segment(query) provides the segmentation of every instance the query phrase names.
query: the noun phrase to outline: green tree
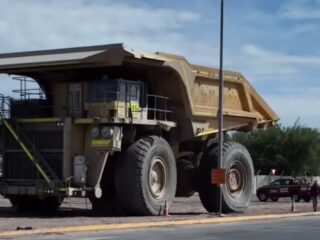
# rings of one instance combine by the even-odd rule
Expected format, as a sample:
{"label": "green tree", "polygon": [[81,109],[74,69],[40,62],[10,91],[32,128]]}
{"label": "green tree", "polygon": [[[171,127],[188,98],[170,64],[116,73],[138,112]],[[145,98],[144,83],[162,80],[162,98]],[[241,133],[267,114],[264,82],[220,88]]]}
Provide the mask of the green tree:
{"label": "green tree", "polygon": [[287,174],[302,175],[306,173],[313,174],[319,174],[320,162],[320,135],[318,130],[303,126],[302,127],[298,121],[291,127],[283,127],[277,124],[275,127],[264,130],[258,129],[249,133],[243,133],[237,132],[231,136],[232,140],[239,142],[246,146],[252,157],[254,164],[256,170],[260,170],[264,174],[268,174],[272,168],[277,169],[278,174]]}
{"label": "green tree", "polygon": [[[318,130],[302,126],[297,122],[293,127],[289,127],[283,128],[284,135],[281,144],[281,153],[285,159],[287,159],[290,167],[294,174],[298,175],[302,175],[308,170],[316,174],[318,167],[315,165],[319,165],[319,151],[320,141],[319,134]],[[314,166],[317,167],[313,170],[310,166]]]}

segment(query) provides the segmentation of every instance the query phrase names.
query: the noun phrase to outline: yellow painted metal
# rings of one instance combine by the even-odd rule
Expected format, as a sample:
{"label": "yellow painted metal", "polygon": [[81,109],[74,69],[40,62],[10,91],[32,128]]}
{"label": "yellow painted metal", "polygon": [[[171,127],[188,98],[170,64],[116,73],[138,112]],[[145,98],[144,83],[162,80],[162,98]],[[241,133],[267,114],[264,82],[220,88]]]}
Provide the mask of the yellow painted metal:
{"label": "yellow painted metal", "polygon": [[[209,128],[207,129],[203,131],[202,131],[195,136],[199,137],[204,136],[212,134],[218,133],[218,129]],[[247,125],[248,124],[243,124],[239,125],[235,125],[233,126],[235,130],[236,129],[237,129]],[[228,128],[224,128],[222,129],[224,132],[228,130]]]}
{"label": "yellow painted metal", "polygon": [[139,111],[140,107],[139,109],[139,104],[137,103],[131,103],[129,104],[129,108],[130,108],[132,112],[136,112]]}
{"label": "yellow painted metal", "polygon": [[93,141],[92,139],[91,145],[94,147],[106,147],[111,145],[111,140],[107,139],[94,139]]}
{"label": "yellow painted metal", "polygon": [[41,175],[49,185],[51,184],[51,180],[50,179],[42,168],[39,164],[35,159],[34,157],[25,145],[21,140],[9,123],[6,120],[2,119],[2,123],[3,122],[5,126],[17,142],[25,153],[26,153],[27,157],[31,160]]}
{"label": "yellow painted metal", "polygon": [[75,120],[74,118],[74,123],[77,124],[90,124],[94,123],[94,119],[92,118],[76,118]]}
{"label": "yellow painted metal", "polygon": [[[129,114],[128,110],[130,109],[132,114],[132,118],[137,119],[141,119],[140,106],[138,101],[124,102],[126,101],[110,101],[108,102],[98,102],[86,103],[85,108],[88,112],[88,115],[92,117],[98,116],[101,118],[117,117],[118,118],[126,118],[130,115]],[[112,110],[114,111],[109,111]]]}
{"label": "yellow painted metal", "polygon": [[[0,73],[16,74],[29,76],[46,85],[46,90],[54,95],[53,108],[53,116],[63,118],[68,116],[68,83],[79,81],[83,87],[83,100],[88,93],[88,87],[92,78],[90,74],[96,71],[99,75],[102,69],[105,74],[111,76],[115,75],[117,67],[123,71],[129,80],[133,80],[140,76],[138,80],[149,84],[149,90],[145,93],[157,96],[165,96],[168,100],[168,106],[169,112],[161,114],[167,115],[176,122],[179,134],[174,134],[169,138],[176,142],[191,141],[195,137],[199,137],[217,133],[218,123],[217,115],[218,111],[218,92],[219,69],[196,65],[189,62],[184,57],[161,52],[153,53],[142,52],[126,48],[121,44],[76,48],[48,50],[39,52],[15,53],[1,55]],[[256,91],[242,73],[225,70],[224,75],[224,87],[223,91],[224,99],[224,131],[230,131],[234,130],[249,131],[258,128],[265,128],[274,126],[279,119],[277,115]],[[134,101],[83,102],[83,111],[88,119],[74,119],[74,123],[81,124],[103,123],[103,119],[109,120],[113,118],[122,119],[124,124],[134,124],[134,120],[148,120],[148,113],[155,112],[154,116],[157,117],[156,111],[151,108],[144,112],[145,106],[141,109]],[[69,53],[72,53],[73,60],[66,59]],[[80,73],[76,69],[82,69],[85,74]],[[55,70],[60,71],[58,79]],[[39,57],[43,58],[43,62],[39,63]],[[72,72],[80,74],[68,74]],[[53,55],[56,60],[52,60]],[[157,108],[161,107],[158,103]],[[68,66],[64,65],[68,62]]]}
{"label": "yellow painted metal", "polygon": [[60,118],[23,118],[18,120],[19,122],[28,123],[49,123],[56,122],[60,122],[63,120]]}

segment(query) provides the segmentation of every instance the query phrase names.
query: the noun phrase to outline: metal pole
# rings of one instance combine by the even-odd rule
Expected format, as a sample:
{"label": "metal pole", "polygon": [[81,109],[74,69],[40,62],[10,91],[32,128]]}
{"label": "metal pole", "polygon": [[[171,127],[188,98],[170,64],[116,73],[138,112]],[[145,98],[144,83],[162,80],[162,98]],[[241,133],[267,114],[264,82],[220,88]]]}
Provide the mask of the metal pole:
{"label": "metal pole", "polygon": [[[222,168],[223,154],[223,102],[223,89],[224,85],[223,81],[224,77],[223,66],[223,40],[224,12],[224,0],[221,0],[220,25],[220,58],[219,79],[219,97],[218,124],[218,128],[219,132],[218,136],[219,146],[219,151],[218,168]],[[220,184],[219,193],[219,215],[223,214],[222,213],[222,184]]]}

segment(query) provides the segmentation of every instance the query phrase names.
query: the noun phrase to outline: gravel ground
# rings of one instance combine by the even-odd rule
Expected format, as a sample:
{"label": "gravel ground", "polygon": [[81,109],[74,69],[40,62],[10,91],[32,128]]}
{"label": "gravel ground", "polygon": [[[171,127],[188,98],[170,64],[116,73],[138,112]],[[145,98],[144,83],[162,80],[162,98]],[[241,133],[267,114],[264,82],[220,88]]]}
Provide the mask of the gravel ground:
{"label": "gravel ground", "polygon": [[[212,217],[212,215],[208,215],[202,206],[197,195],[190,198],[176,198],[171,206],[169,210],[171,216],[167,217],[160,216],[158,217],[101,217],[95,216],[90,212],[91,206],[90,201],[83,199],[75,199],[65,200],[60,209],[56,214],[50,216],[29,214],[20,214],[12,212],[9,201],[0,197],[0,231],[9,230],[16,230],[17,227],[31,227],[34,229],[48,227],[59,227],[83,225],[120,223],[141,222],[169,220],[195,219],[199,218]],[[268,214],[291,213],[291,203],[290,199],[282,199],[278,202],[260,202],[254,197],[249,209],[244,214],[228,214],[228,216],[259,215],[264,214]],[[296,208],[296,212],[311,212],[312,208],[311,203],[300,202],[295,204]]]}

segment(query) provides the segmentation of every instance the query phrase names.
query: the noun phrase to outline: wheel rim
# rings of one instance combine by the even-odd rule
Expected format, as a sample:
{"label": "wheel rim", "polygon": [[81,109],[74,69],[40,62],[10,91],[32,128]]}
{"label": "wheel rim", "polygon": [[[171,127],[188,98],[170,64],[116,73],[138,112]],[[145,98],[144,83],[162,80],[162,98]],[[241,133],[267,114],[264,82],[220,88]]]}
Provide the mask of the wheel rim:
{"label": "wheel rim", "polygon": [[233,198],[240,198],[244,190],[245,185],[246,173],[244,168],[242,164],[238,162],[235,162],[230,168],[227,173],[227,177],[226,182],[227,188],[230,194]]}
{"label": "wheel rim", "polygon": [[162,158],[157,156],[152,159],[149,172],[149,187],[151,195],[156,199],[158,199],[162,198],[165,192],[167,185],[167,168],[165,163],[163,159]]}
{"label": "wheel rim", "polygon": [[262,201],[266,200],[266,198],[265,194],[261,193],[259,196],[260,200],[264,200]]}

